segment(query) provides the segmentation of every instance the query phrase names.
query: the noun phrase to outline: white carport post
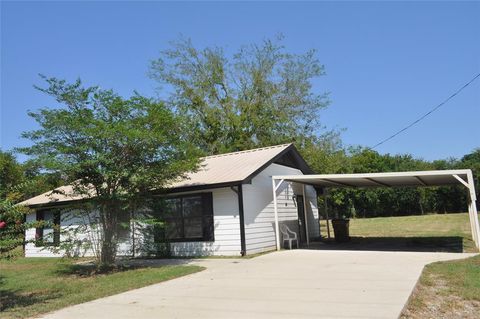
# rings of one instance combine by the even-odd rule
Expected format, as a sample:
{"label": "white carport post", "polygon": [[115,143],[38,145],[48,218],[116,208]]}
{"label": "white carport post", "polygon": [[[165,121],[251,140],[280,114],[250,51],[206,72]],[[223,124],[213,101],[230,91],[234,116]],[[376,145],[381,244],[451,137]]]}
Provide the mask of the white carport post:
{"label": "white carport post", "polygon": [[472,237],[476,247],[478,248],[478,235],[477,230],[475,226],[475,220],[472,205],[472,196],[470,184],[467,173],[467,181],[460,177],[456,174],[451,175],[458,181],[466,187],[468,191],[467,202],[469,218]]}
{"label": "white carport post", "polygon": [[470,224],[471,226],[472,238],[474,242],[477,249],[480,250],[480,228],[478,218],[478,214],[476,204],[476,197],[474,184],[473,177],[471,170],[466,173],[467,177],[467,181],[466,181],[455,174],[452,176],[465,186],[468,190],[468,209]]}
{"label": "white carport post", "polygon": [[469,196],[470,202],[469,204],[470,218],[473,218],[473,221],[475,233],[474,239],[477,249],[479,249],[480,251],[480,227],[478,218],[478,214],[476,204],[476,196],[474,183],[473,176],[471,170],[467,172],[467,177],[469,188]]}
{"label": "white carport post", "polygon": [[273,198],[274,210],[275,228],[276,246],[277,250],[280,250],[281,246],[280,244],[279,227],[278,213],[277,200],[277,193],[276,195],[277,190],[280,186],[284,180],[282,178],[280,181],[277,186],[274,178],[272,176],[272,184]]}
{"label": "white carport post", "polygon": [[479,242],[479,235],[475,225],[476,224],[475,217],[477,214],[473,211],[475,211],[474,204],[475,206],[475,202],[472,200],[470,200],[469,205],[469,213],[473,230],[473,238],[476,246],[480,251]]}

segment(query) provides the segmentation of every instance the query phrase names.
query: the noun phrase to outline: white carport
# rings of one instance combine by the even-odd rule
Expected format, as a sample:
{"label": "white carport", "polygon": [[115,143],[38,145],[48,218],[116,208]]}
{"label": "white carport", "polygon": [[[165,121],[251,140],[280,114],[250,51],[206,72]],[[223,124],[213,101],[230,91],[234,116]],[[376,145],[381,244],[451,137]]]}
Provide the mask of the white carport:
{"label": "white carport", "polygon": [[351,174],[298,175],[272,176],[273,197],[275,221],[277,251],[280,247],[279,225],[277,201],[277,191],[282,183],[287,182],[293,182],[325,188],[368,187],[423,187],[453,185],[462,185],[466,187],[468,191],[468,208],[472,237],[478,250],[480,250],[480,228],[478,218],[476,203],[476,196],[472,171],[469,169],[462,169],[460,170],[409,171],[405,172],[373,173]]}

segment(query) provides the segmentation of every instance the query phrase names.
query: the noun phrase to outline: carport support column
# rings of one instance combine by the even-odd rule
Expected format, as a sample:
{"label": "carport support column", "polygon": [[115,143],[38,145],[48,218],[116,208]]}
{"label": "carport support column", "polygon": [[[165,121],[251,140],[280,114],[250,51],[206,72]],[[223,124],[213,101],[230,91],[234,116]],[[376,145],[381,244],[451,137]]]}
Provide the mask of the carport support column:
{"label": "carport support column", "polygon": [[476,231],[475,228],[475,223],[473,210],[471,197],[469,192],[467,197],[468,207],[468,211],[470,224],[471,230],[472,238],[474,242],[476,247],[478,248]]}
{"label": "carport support column", "polygon": [[329,219],[328,210],[327,196],[328,194],[328,188],[324,188],[323,190],[324,204],[324,208],[326,220],[326,224],[328,240],[329,239],[331,238],[330,233]]}
{"label": "carport support column", "polygon": [[281,246],[280,244],[279,227],[277,198],[276,191],[283,181],[284,180],[280,180],[279,184],[277,186],[274,178],[272,178],[272,182],[273,200],[274,210],[275,228],[276,246],[277,250],[280,250]]}
{"label": "carport support column", "polygon": [[474,206],[473,206],[475,202],[472,198],[471,194],[469,193],[467,197],[468,205],[468,210],[470,222],[472,237],[476,247],[479,248],[479,236],[478,231],[476,228],[476,221],[475,217],[476,215]]}
{"label": "carport support column", "polygon": [[476,204],[476,196],[474,183],[473,176],[471,171],[470,170],[467,174],[467,178],[469,187],[469,194],[470,202],[469,206],[470,216],[473,220],[473,230],[474,234],[473,238],[475,242],[477,249],[480,250],[480,229]]}

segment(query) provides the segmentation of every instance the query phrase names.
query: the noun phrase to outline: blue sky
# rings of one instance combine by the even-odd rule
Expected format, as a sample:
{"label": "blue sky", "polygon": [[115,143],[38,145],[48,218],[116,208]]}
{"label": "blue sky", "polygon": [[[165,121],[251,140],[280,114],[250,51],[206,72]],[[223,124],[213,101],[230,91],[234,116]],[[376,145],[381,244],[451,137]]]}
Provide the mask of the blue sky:
{"label": "blue sky", "polygon": [[[409,123],[439,103],[480,71],[480,2],[272,2],[252,3],[190,2],[186,3],[160,2],[35,2],[1,2],[1,103],[0,136],[1,148],[6,150],[29,143],[19,137],[22,131],[35,128],[35,124],[25,112],[45,106],[55,105],[53,101],[33,88],[33,84],[41,84],[38,73],[73,80],[80,76],[86,83],[113,89],[127,97],[134,89],[145,95],[155,95],[156,83],[147,77],[149,61],[157,57],[158,53],[181,34],[192,39],[197,47],[216,45],[225,47],[228,52],[234,52],[240,45],[260,41],[280,33],[285,35],[285,44],[290,51],[300,53],[312,48],[318,50],[318,57],[325,66],[327,75],[314,81],[315,92],[330,92],[331,105],[322,115],[321,121],[330,128],[346,128],[342,136],[345,144],[371,146]],[[381,153],[408,153],[427,159],[459,157],[480,146],[478,124],[480,117],[480,79],[453,100],[418,125],[378,148]]]}

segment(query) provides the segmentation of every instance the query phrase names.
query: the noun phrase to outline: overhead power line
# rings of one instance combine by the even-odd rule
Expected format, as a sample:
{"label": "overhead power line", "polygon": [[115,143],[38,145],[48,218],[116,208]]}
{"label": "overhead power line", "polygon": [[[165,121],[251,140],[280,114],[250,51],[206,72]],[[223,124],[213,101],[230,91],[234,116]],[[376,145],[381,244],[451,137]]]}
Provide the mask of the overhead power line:
{"label": "overhead power line", "polygon": [[379,146],[392,139],[410,128],[424,119],[452,99],[472,83],[478,78],[480,77],[480,73],[476,75],[473,78],[452,94],[442,102],[420,117],[392,135],[379,142],[369,149],[374,149]]}

